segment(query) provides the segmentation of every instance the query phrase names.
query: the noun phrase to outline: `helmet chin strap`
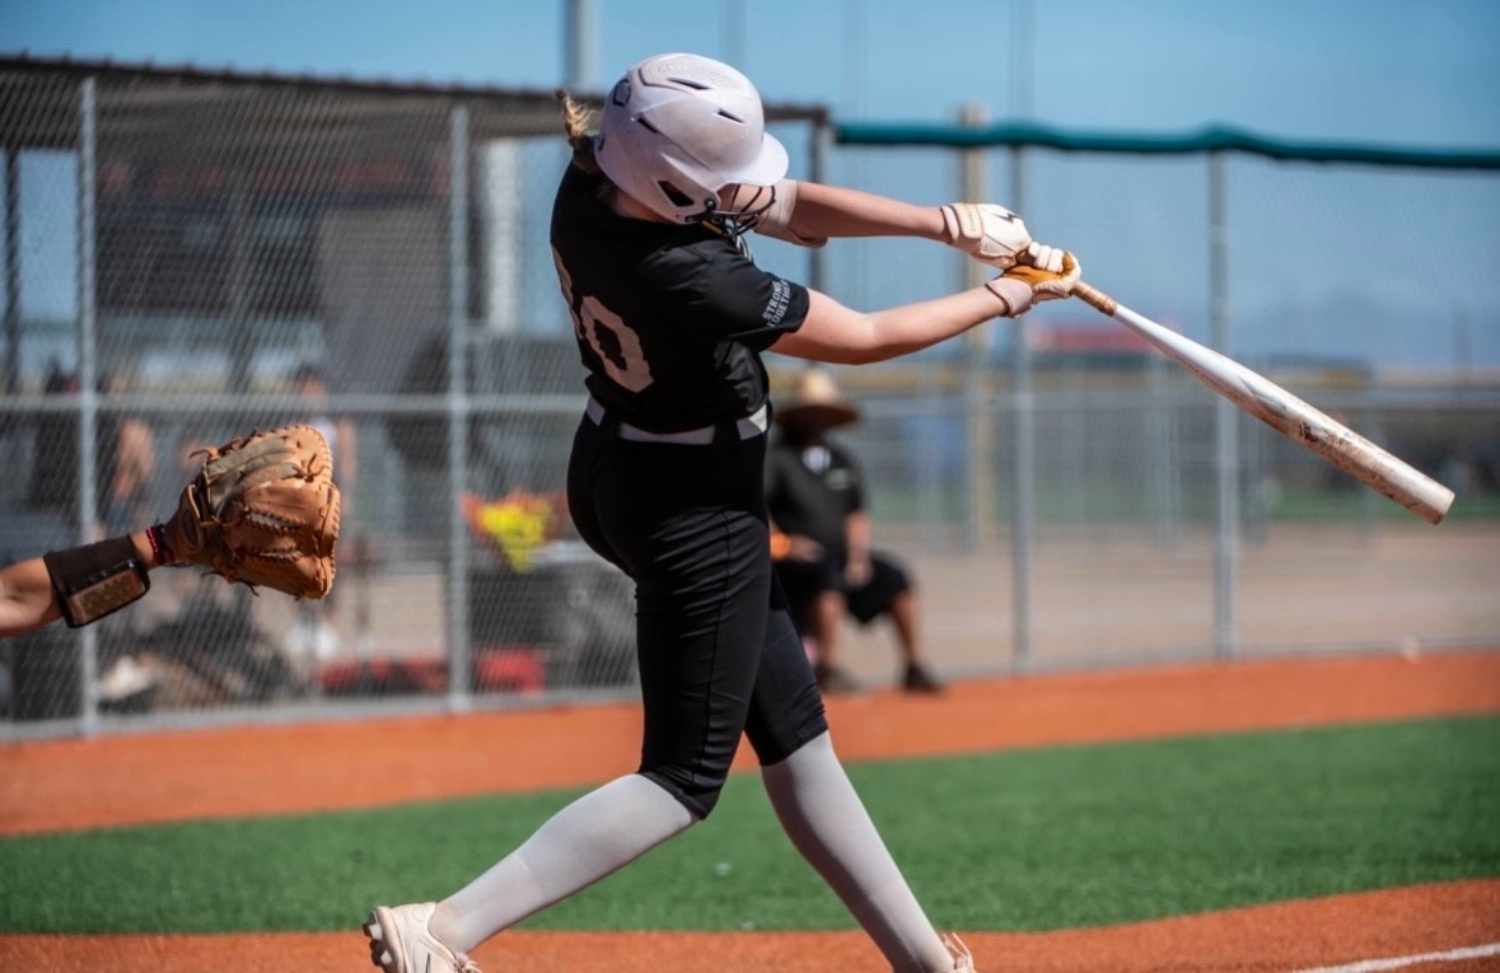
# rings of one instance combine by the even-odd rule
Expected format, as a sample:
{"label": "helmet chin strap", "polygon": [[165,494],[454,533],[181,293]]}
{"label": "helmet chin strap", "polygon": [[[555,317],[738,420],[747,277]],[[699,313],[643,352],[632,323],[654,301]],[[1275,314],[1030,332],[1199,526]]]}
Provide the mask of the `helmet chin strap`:
{"label": "helmet chin strap", "polygon": [[736,240],[754,228],[775,202],[775,186],[757,187],[744,207],[733,211],[718,210],[717,201],[711,201],[699,218],[700,223],[717,232]]}

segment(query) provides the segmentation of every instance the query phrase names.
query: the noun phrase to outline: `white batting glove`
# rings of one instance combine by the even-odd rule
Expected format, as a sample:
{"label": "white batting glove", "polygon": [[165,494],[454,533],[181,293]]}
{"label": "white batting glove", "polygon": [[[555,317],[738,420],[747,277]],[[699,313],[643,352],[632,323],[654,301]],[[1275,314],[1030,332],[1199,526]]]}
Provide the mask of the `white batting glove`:
{"label": "white batting glove", "polygon": [[1052,273],[1064,273],[1065,259],[1071,256],[1063,249],[1046,245],[1033,241],[1028,247],[1017,255],[1016,263]]}
{"label": "white batting glove", "polygon": [[1032,246],[1033,242],[1021,217],[996,204],[952,203],[941,207],[947,241],[950,245],[967,253],[979,260],[1003,270],[1016,265],[1019,255]]}

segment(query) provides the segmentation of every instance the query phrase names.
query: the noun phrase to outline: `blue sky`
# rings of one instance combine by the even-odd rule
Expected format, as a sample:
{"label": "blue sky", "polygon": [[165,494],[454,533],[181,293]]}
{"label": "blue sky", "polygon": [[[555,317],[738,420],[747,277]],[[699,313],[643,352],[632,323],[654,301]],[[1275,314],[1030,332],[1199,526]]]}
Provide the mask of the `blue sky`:
{"label": "blue sky", "polygon": [[[1500,146],[1500,3],[1482,0],[1073,0],[1033,4],[1033,116],[1048,123],[1077,128],[1172,131],[1221,121],[1284,137],[1470,147]],[[562,0],[372,0],[328,2],[217,0],[0,0],[0,46],[3,50],[296,72],[550,87],[564,81]],[[688,50],[740,61],[770,100],[827,102],[849,118],[943,120],[965,102],[983,103],[995,118],[1009,115],[1016,101],[1011,0],[596,0],[599,29],[598,79],[601,87],[637,58],[665,50]]]}
{"label": "blue sky", "polygon": [[[593,0],[598,29],[592,89],[601,91],[629,64],[654,52],[688,50],[737,62],[770,101],[829,104],[841,119],[945,121],[972,102],[1000,120],[1016,111],[1018,90],[1031,92],[1029,118],[1080,131],[1179,132],[1222,123],[1285,139],[1500,151],[1500,0],[938,0]],[[1231,303],[1246,351],[1346,354],[1409,362],[1500,361],[1500,181],[1493,175],[1455,177],[1239,163],[1231,187]],[[176,65],[550,89],[565,81],[564,0],[337,0],[0,0],[0,51]],[[1078,248],[1095,282],[1122,285],[1142,309],[1203,338],[1208,321],[1201,160],[1094,168],[1090,162],[1053,161],[1020,208],[1041,237]],[[916,299],[946,279],[899,252],[861,243],[844,245],[835,257],[836,296],[864,307]],[[65,265],[73,246],[64,205],[69,174],[42,168],[30,177],[23,161],[23,184],[37,186],[50,218],[23,221],[23,245],[36,264]],[[874,188],[930,203],[949,190],[898,153],[863,171]],[[26,280],[23,307],[66,315],[75,290],[66,274]],[[1016,4],[1031,10],[1030,72],[1017,70]]]}

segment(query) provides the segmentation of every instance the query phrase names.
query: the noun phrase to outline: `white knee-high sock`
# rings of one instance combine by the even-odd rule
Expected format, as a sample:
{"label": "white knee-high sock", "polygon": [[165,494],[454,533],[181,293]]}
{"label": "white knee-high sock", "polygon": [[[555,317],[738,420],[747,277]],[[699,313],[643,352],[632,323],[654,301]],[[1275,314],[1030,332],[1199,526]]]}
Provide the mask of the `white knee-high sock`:
{"label": "white knee-high sock", "polygon": [[611,782],[578,799],[548,820],[522,845],[461,890],[440,903],[429,924],[432,934],[450,947],[465,954],[500,931],[603,878],[691,826],[697,819],[663,788],[643,776],[630,775]]}
{"label": "white knee-high sock", "polygon": [[898,973],[937,973],[954,969],[954,961],[906,883],[835,754],[827,732],[803,746],[788,759],[762,769],[763,783],[785,831],[804,858],[822,875]]}

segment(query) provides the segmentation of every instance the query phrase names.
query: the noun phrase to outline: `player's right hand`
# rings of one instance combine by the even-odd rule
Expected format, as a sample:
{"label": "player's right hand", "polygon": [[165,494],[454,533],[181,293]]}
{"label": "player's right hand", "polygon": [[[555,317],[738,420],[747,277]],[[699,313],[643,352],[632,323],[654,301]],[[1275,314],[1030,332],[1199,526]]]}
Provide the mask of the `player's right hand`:
{"label": "player's right hand", "polygon": [[1081,277],[1081,268],[1076,258],[1069,252],[1050,247],[1044,248],[1056,254],[1056,259],[1048,262],[1056,266],[1055,270],[1045,266],[1019,263],[1006,271],[1002,277],[1027,283],[1031,287],[1033,302],[1068,298]]}
{"label": "player's right hand", "polygon": [[1054,273],[1065,273],[1064,262],[1069,255],[1062,249],[1034,241],[1016,255],[1016,265],[1027,266]]}

